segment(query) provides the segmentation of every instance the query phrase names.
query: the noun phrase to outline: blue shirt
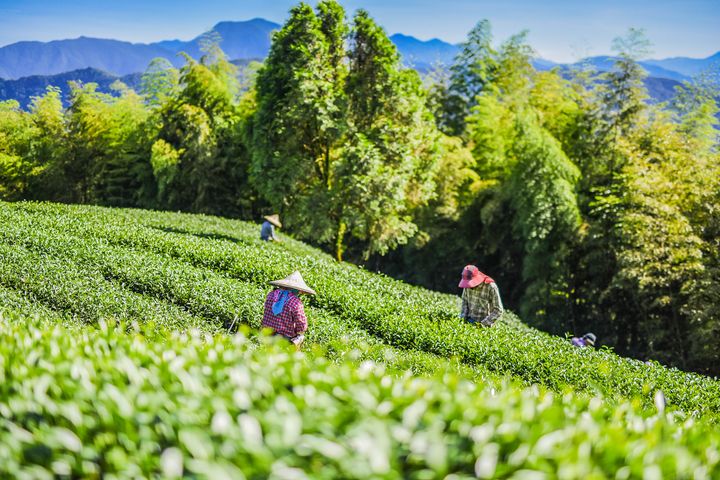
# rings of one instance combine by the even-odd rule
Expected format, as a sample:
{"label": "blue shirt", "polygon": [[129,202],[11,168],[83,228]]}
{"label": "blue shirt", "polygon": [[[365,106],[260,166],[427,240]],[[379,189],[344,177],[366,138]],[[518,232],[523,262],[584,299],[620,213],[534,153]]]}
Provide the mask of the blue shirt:
{"label": "blue shirt", "polygon": [[276,238],[274,234],[274,226],[268,221],[266,221],[262,224],[260,238],[265,241],[275,240]]}

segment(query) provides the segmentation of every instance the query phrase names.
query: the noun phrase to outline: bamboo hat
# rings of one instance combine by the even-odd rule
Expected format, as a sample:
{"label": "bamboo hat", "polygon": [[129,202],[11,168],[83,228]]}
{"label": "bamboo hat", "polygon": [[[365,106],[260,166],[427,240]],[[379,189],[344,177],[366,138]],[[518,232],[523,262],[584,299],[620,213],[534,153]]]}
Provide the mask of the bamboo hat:
{"label": "bamboo hat", "polygon": [[596,341],[596,337],[595,334],[591,333],[587,333],[582,337],[590,346],[594,346]]}
{"label": "bamboo hat", "polygon": [[316,293],[314,290],[307,286],[299,271],[295,271],[285,278],[280,280],[270,281],[269,284],[275,286],[285,288],[294,289],[308,294],[315,295]]}
{"label": "bamboo hat", "polygon": [[262,217],[266,220],[275,226],[282,229],[282,225],[280,221],[279,215],[275,214],[271,215],[269,215]]}

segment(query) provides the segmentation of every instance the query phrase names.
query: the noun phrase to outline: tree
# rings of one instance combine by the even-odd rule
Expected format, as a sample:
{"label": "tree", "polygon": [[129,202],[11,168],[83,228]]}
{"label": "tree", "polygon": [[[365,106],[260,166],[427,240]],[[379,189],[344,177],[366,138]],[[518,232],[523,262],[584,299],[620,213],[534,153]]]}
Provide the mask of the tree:
{"label": "tree", "polygon": [[244,128],[252,113],[240,107],[238,100],[240,89],[235,66],[229,62],[215,40],[210,37],[203,40],[204,54],[198,63],[186,55],[186,65],[181,69],[179,87],[176,94],[168,98],[158,111],[158,132],[150,149],[152,169],[158,186],[157,192],[159,204],[166,207],[233,216],[252,214],[252,190],[249,185],[247,172],[249,157],[244,141]]}
{"label": "tree", "polygon": [[424,105],[425,98],[417,73],[401,69],[398,52],[385,34],[363,10],[355,16],[348,54],[344,48],[347,29],[342,8],[334,0],[318,4],[317,13],[304,3],[292,9],[290,19],[276,35],[267,61],[258,76],[257,111],[252,131],[253,156],[252,177],[260,192],[276,210],[281,210],[289,226],[301,237],[334,247],[339,260],[350,240],[365,257],[374,252],[384,252],[407,240],[417,228],[412,221],[412,208],[427,201],[432,194],[435,134],[431,117]]}
{"label": "tree", "polygon": [[571,267],[569,259],[579,232],[581,221],[576,194],[576,185],[579,178],[579,170],[567,157],[562,150],[559,142],[539,126],[525,113],[518,117],[516,141],[512,144],[509,154],[515,158],[515,164],[504,191],[513,212],[511,219],[513,233],[524,251],[522,266],[523,294],[519,303],[522,315],[545,329],[561,333],[571,315]]}
{"label": "tree", "polygon": [[[283,214],[286,224],[304,238],[313,238],[320,243],[332,241],[335,231],[333,218],[334,214],[329,192],[333,181],[333,163],[336,157],[336,146],[342,134],[342,90],[334,83],[335,79],[344,77],[344,64],[336,61],[341,42],[331,34],[338,35],[342,29],[337,27],[339,7],[324,3],[323,22],[307,4],[301,3],[291,9],[289,21],[274,35],[270,53],[257,78],[257,109],[253,124],[251,177],[259,192],[275,210]],[[332,35],[330,43],[323,27]]]}
{"label": "tree", "polygon": [[41,167],[29,159],[32,141],[34,134],[29,115],[22,111],[17,101],[11,100],[0,102],[0,197],[4,200],[17,200],[23,198],[33,177],[39,176]]}
{"label": "tree", "polygon": [[689,319],[684,313],[690,293],[702,271],[702,242],[694,230],[688,214],[692,208],[698,179],[693,171],[700,166],[696,157],[682,145],[683,139],[669,122],[661,120],[650,124],[644,129],[636,147],[627,153],[628,161],[622,176],[623,180],[617,218],[614,229],[618,238],[616,251],[617,269],[605,295],[618,295],[631,299],[632,303],[625,308],[613,307],[611,321],[617,324],[618,336],[627,338],[619,343],[635,354],[645,354],[686,367],[689,360],[689,340],[691,331]]}
{"label": "tree", "polygon": [[119,206],[135,205],[135,194],[139,187],[138,172],[134,169],[137,163],[148,165],[147,157],[143,155],[130,156],[135,149],[134,140],[140,135],[139,131],[148,116],[141,97],[121,83],[117,82],[112,86],[119,96],[97,92],[95,84],[73,86],[67,124],[68,132],[67,152],[61,163],[65,179],[71,187],[67,201],[100,203]]}
{"label": "tree", "polygon": [[420,80],[416,72],[402,69],[397,51],[385,32],[361,9],[354,17],[347,84],[349,138],[338,168],[337,196],[339,200],[340,218],[337,237],[337,257],[341,258],[341,248],[345,231],[366,244],[363,254],[365,258],[376,252],[382,254],[406,242],[418,230],[413,218],[415,209],[424,205],[433,196],[438,136],[431,115],[427,109]]}
{"label": "tree", "polygon": [[[599,91],[600,107],[598,113],[601,120],[599,135],[616,144],[622,136],[628,135],[638,122],[640,116],[645,109],[645,102],[647,93],[642,80],[648,75],[637,61],[650,53],[650,44],[642,29],[631,28],[624,37],[618,37],[613,40],[613,50],[619,53],[613,69],[602,77],[603,83]],[[610,175],[622,167],[622,163],[618,163],[617,156],[611,155],[607,168]]]}
{"label": "tree", "polygon": [[141,78],[140,91],[148,104],[153,107],[158,107],[165,103],[177,93],[179,82],[179,73],[167,59],[160,57],[152,60],[148,67]]}
{"label": "tree", "polygon": [[612,294],[608,288],[619,271],[618,256],[624,240],[617,227],[629,205],[625,202],[628,183],[626,168],[634,157],[633,146],[641,123],[645,121],[646,105],[644,101],[647,95],[643,82],[645,72],[636,61],[648,52],[648,43],[641,30],[631,29],[627,35],[614,40],[613,49],[619,54],[613,70],[596,78],[596,86],[583,80],[592,90],[587,94],[581,94],[580,101],[583,111],[578,117],[577,127],[570,150],[582,173],[579,189],[579,204],[585,223],[578,247],[574,256],[574,290],[575,318],[580,326],[591,327],[622,352],[627,352],[631,341],[635,346],[636,333],[631,325],[624,329],[615,312],[634,311],[633,296],[629,290],[616,290]]}
{"label": "tree", "polygon": [[37,165],[41,172],[31,180],[28,191],[23,197],[41,200],[53,200],[59,198],[63,192],[67,190],[67,185],[60,166],[65,153],[66,128],[65,115],[61,99],[60,89],[56,87],[48,87],[44,95],[32,99],[30,107],[30,117],[35,131],[31,153],[24,161]]}
{"label": "tree", "polygon": [[720,82],[717,75],[711,72],[705,72],[692,81],[686,81],[676,87],[676,94],[670,102],[670,107],[676,114],[680,123],[680,131],[694,139],[701,152],[709,152],[717,146],[720,135],[717,127],[720,122],[717,117],[719,110],[716,100],[720,93]]}
{"label": "tree", "polygon": [[451,73],[447,94],[438,122],[440,129],[449,135],[462,135],[465,130],[466,119],[477,102],[477,97],[488,84],[492,83],[495,75],[499,68],[496,57],[497,53],[492,45],[491,23],[485,19],[477,23],[469,33],[465,42],[461,43],[459,52],[456,56],[450,69]]}

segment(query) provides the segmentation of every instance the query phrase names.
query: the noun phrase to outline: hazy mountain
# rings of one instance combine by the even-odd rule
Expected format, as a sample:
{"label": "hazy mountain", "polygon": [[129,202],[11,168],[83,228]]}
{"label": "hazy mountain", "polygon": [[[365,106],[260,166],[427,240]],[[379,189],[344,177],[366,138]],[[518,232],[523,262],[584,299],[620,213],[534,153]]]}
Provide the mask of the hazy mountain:
{"label": "hazy mountain", "polygon": [[[148,44],[135,44],[116,40],[81,37],[77,39],[46,42],[20,42],[0,48],[0,100],[15,98],[25,107],[33,96],[43,94],[47,85],[59,86],[66,96],[69,91],[68,80],[98,83],[100,91],[107,91],[114,80],[120,79],[132,87],[138,86],[140,75],[154,57],[165,57],[177,66],[184,63],[177,53],[183,50],[195,58],[199,58],[203,35],[187,41],[175,39]],[[221,47],[236,64],[244,64],[250,59],[262,59],[267,55],[271,42],[272,32],[280,28],[279,24],[257,18],[247,21],[221,22],[212,27],[221,37]],[[650,75],[645,82],[654,101],[665,101],[674,94],[674,86],[713,65],[720,65],[720,52],[703,60],[681,57],[640,62]],[[424,41],[408,35],[395,34],[390,37],[402,55],[405,64],[425,73],[436,65],[450,66],[460,47],[437,39]],[[536,70],[547,70],[558,67],[564,70],[587,63],[600,71],[607,71],[613,68],[615,56],[594,56],[572,65],[562,64],[539,58],[532,60]]]}
{"label": "hazy mountain", "polygon": [[[15,79],[35,75],[47,76],[92,67],[114,75],[123,75],[144,71],[152,59],[163,56],[179,67],[183,62],[176,52],[185,51],[195,58],[201,56],[200,43],[202,35],[194,39],[186,42],[178,40],[165,41],[152,44],[135,44],[116,40],[81,37],[77,39],[42,42],[19,42],[0,48],[0,78]],[[271,34],[280,25],[261,19],[254,19],[243,22],[219,22],[214,28],[222,37],[222,47],[231,59],[264,58],[269,50]]]}
{"label": "hazy mountain", "polygon": [[646,87],[652,103],[666,102],[674,97],[676,93],[675,87],[681,85],[681,82],[672,79],[649,76],[644,79],[645,88]]}
{"label": "hazy mountain", "polygon": [[423,41],[411,36],[400,34],[395,34],[390,37],[391,41],[395,44],[402,56],[404,64],[420,71],[427,71],[438,65],[451,65],[460,47],[435,38],[427,41]]}
{"label": "hazy mountain", "polygon": [[[116,75],[123,75],[143,71],[154,57],[165,57],[177,66],[183,63],[176,53],[183,51],[198,59],[201,54],[201,42],[204,34],[190,40],[169,40],[148,44],[135,44],[116,40],[81,37],[77,39],[46,42],[19,42],[0,48],[0,78],[15,79],[32,75],[51,75],[91,67]],[[213,28],[221,37],[221,46],[231,59],[265,58],[269,50],[272,32],[280,28],[278,24],[259,18],[246,21],[227,21],[216,24]],[[425,41],[398,33],[390,37],[402,55],[405,64],[424,73],[437,64],[450,65],[458,50],[458,46],[436,39]],[[649,60],[641,63],[651,76],[683,81],[714,64],[720,64],[720,52],[705,59],[695,59],[680,57],[661,60]],[[606,56],[595,56],[584,61],[605,72],[613,67],[614,57]],[[533,64],[539,70],[546,70],[559,65],[546,59],[534,59]]]}
{"label": "hazy mountain", "polygon": [[46,42],[19,42],[0,48],[0,78],[13,79],[35,75],[52,75],[84,68],[90,67],[121,75],[143,71],[153,58],[163,56],[180,63],[170,51],[155,45],[137,44],[115,40],[81,37],[76,39]]}
{"label": "hazy mountain", "polygon": [[676,57],[659,60],[648,60],[642,63],[651,65],[676,72],[688,77],[694,76],[708,69],[720,69],[720,51],[711,56],[703,59],[680,57]]}
{"label": "hazy mountain", "polygon": [[532,60],[533,66],[536,70],[541,71],[545,71],[550,70],[555,67],[560,65],[552,61],[540,58],[536,58]]}
{"label": "hazy mountain", "polygon": [[[135,90],[139,90],[141,74],[137,73],[123,76],[116,76],[100,70],[91,68],[87,68],[50,76],[32,76],[11,80],[0,79],[0,101],[12,99],[17,100],[22,108],[26,108],[30,105],[32,97],[44,94],[48,86],[56,86],[61,89],[63,101],[67,106],[70,92],[69,81],[77,81],[83,83],[98,83],[98,91],[106,93],[114,93],[110,87],[114,81],[119,80]],[[649,77],[644,80],[652,101],[661,102],[669,100],[675,93],[674,87],[681,83],[672,79]],[[232,62],[240,66],[246,65],[250,60],[237,60]]]}
{"label": "hazy mountain", "polygon": [[30,76],[19,79],[7,80],[0,79],[0,101],[10,99],[18,100],[22,108],[27,108],[31,102],[32,97],[44,94],[48,86],[55,86],[61,89],[63,101],[67,104],[70,92],[69,82],[74,81],[84,83],[96,83],[99,91],[107,93],[111,92],[110,85],[118,79],[133,89],[139,88],[141,74],[135,73],[123,76],[118,76],[93,68],[86,68],[49,76]]}
{"label": "hazy mountain", "polygon": [[[609,56],[593,56],[569,66],[572,67],[577,67],[587,65],[594,67],[597,71],[607,71],[612,70],[617,57]],[[641,60],[640,64],[647,72],[649,76],[661,78],[666,78],[678,81],[688,80],[686,79],[690,78],[676,71],[672,71],[656,65],[650,64]]]}
{"label": "hazy mountain", "polygon": [[[212,30],[218,33],[221,38],[221,47],[230,59],[264,58],[269,52],[272,32],[280,28],[280,24],[257,18],[246,21],[227,21],[216,24]],[[201,55],[201,40],[204,34],[189,41],[172,40],[159,42],[154,45],[174,53],[184,51],[196,59]]]}

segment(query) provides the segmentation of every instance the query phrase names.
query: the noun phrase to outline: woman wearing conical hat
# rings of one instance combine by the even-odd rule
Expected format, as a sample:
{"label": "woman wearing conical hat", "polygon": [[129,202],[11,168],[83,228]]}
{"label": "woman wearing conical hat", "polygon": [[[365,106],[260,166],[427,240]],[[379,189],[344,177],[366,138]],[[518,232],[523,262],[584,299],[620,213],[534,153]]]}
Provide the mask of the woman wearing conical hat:
{"label": "woman wearing conical hat", "polygon": [[263,216],[264,222],[261,227],[261,239],[265,241],[279,241],[279,238],[275,236],[274,227],[283,228],[278,215],[274,214],[272,215]]}
{"label": "woman wearing conical hat", "polygon": [[298,347],[304,342],[304,333],[307,329],[308,325],[302,302],[299,297],[300,293],[315,295],[315,291],[307,286],[299,272],[295,271],[286,278],[268,282],[275,287],[267,296],[264,307],[262,326],[273,330],[275,334],[283,336]]}

